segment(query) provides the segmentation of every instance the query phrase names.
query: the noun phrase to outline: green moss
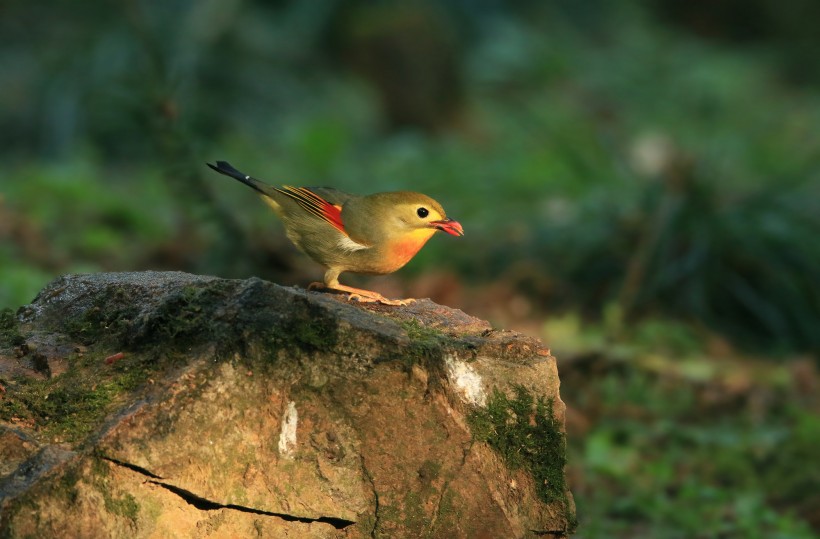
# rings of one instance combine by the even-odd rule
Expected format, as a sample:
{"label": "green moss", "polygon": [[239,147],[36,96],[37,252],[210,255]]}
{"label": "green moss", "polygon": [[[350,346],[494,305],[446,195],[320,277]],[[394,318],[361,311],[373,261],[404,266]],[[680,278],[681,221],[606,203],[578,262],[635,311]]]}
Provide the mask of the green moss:
{"label": "green moss", "polygon": [[127,348],[138,350],[147,350],[162,345],[163,351],[186,350],[205,334],[216,343],[231,343],[237,340],[232,329],[226,327],[213,318],[214,308],[208,307],[217,302],[222,302],[224,294],[220,287],[203,285],[187,285],[161,303],[148,319],[135,319],[135,313],[131,312],[130,307],[116,308],[119,303],[102,298],[113,306],[103,318],[105,328],[114,328],[114,333],[120,343]]}
{"label": "green moss", "polygon": [[11,389],[9,397],[0,404],[0,417],[8,421],[11,417],[28,418],[44,424],[44,428],[54,434],[69,431],[76,435],[86,432],[90,423],[89,418],[93,416],[110,401],[107,391],[103,387],[100,391],[72,385],[59,386],[51,380],[42,380],[26,379],[17,382]]}
{"label": "green moss", "polygon": [[110,496],[104,496],[104,502],[106,510],[114,514],[128,519],[135,523],[137,519],[139,511],[139,505],[134,497],[129,493],[124,493],[120,498],[113,498]]}
{"label": "green moss", "polygon": [[280,345],[312,349],[332,349],[337,343],[337,323],[323,314],[310,311],[302,318],[286,321],[284,327],[278,326],[283,320],[263,314],[242,317],[226,311],[228,300],[235,292],[230,282],[220,283],[210,282],[185,286],[168,298],[154,310],[147,320],[135,322],[123,340],[124,346],[146,350],[160,345],[164,351],[185,350],[200,343],[214,343],[216,356],[223,356],[247,345],[248,332],[263,336],[261,344],[269,351],[276,350]]}
{"label": "green moss", "polygon": [[[184,287],[157,308],[152,317],[138,328],[139,342],[132,343],[144,346],[158,343],[162,343],[174,346],[187,346],[197,336],[203,334],[211,335],[213,331],[220,326],[213,321],[211,310],[205,308],[205,306],[216,301],[222,295],[216,287],[191,285]],[[214,335],[215,343],[224,335]]]}
{"label": "green moss", "polygon": [[312,349],[323,350],[329,350],[334,348],[338,340],[336,323],[332,320],[319,318],[311,318],[298,320],[291,324],[286,333],[293,343]]}
{"label": "green moss", "polygon": [[228,281],[196,283],[181,287],[154,303],[149,299],[135,302],[132,290],[126,287],[113,287],[95,296],[87,309],[59,320],[54,331],[64,334],[70,341],[107,349],[109,354],[119,350],[140,353],[144,359],[143,369],[154,371],[170,366],[190,356],[189,351],[199,345],[210,345],[215,356],[224,359],[249,346],[260,346],[273,361],[279,348],[288,347],[311,350],[330,350],[337,346],[338,338],[338,322],[311,304],[306,304],[307,313],[283,320],[280,314],[265,309],[238,311],[231,299],[236,294],[235,283]]}
{"label": "green moss", "polygon": [[465,339],[460,338],[457,334],[449,334],[437,328],[426,326],[414,319],[397,321],[406,332],[410,342],[408,348],[403,356],[405,360],[405,367],[411,367],[415,364],[421,364],[433,370],[439,369],[442,364],[441,358],[444,351],[452,352],[457,354],[468,353],[474,349],[474,344]]}
{"label": "green moss", "polygon": [[77,464],[67,467],[57,482],[58,490],[57,494],[69,503],[75,503],[80,493],[78,492],[77,485],[81,477]]}
{"label": "green moss", "polygon": [[236,332],[233,328],[214,319],[213,310],[209,306],[224,299],[225,293],[222,288],[209,284],[185,286],[157,307],[150,317],[145,319],[140,318],[140,310],[127,289],[116,288],[98,296],[91,307],[80,316],[63,321],[61,330],[73,339],[87,345],[100,342],[144,350],[161,344],[169,349],[185,349],[205,335],[213,342],[236,342]]}
{"label": "green moss", "polygon": [[400,324],[406,331],[408,336],[412,341],[423,344],[432,345],[439,345],[445,337],[443,333],[437,329],[428,327],[423,325],[415,319],[404,321]]}
{"label": "green moss", "polygon": [[102,495],[106,511],[115,515],[129,519],[132,523],[136,523],[140,507],[134,496],[127,492],[119,496],[115,496],[110,485],[109,474],[109,463],[98,457],[92,457],[90,483]]}
{"label": "green moss", "polygon": [[436,329],[424,326],[416,320],[409,320],[400,323],[407,333],[410,340],[410,351],[409,358],[414,361],[418,359],[423,359],[432,357],[436,355],[441,351],[443,344],[447,338],[445,334]]}
{"label": "green moss", "polygon": [[92,306],[80,316],[67,316],[62,322],[62,332],[77,341],[87,345],[103,340],[113,340],[118,338],[129,330],[132,321],[137,315],[139,311],[137,306],[130,300],[127,291],[117,288],[107,294],[102,294],[97,297]]}
{"label": "green moss", "polygon": [[[110,410],[110,406],[119,394],[135,389],[144,382],[148,374],[137,365],[130,368],[124,365],[111,368],[110,372],[100,374],[99,370],[83,368],[75,359],[66,373],[58,377],[42,380],[31,378],[20,378],[8,383],[4,399],[0,400],[0,419],[10,421],[14,418],[31,420],[40,426],[41,432],[48,436],[59,436],[63,441],[71,442],[80,440],[95,428]],[[93,361],[101,364],[103,360],[96,356],[92,356]]]}
{"label": "green moss", "polygon": [[25,339],[19,330],[19,326],[14,311],[9,308],[5,308],[0,311],[0,348],[19,346],[25,342]]}
{"label": "green moss", "polygon": [[552,399],[539,398],[535,399],[527,389],[519,385],[514,388],[515,397],[511,398],[496,388],[488,401],[486,408],[480,408],[471,412],[468,419],[475,439],[486,443],[499,453],[505,463],[511,470],[524,469],[533,477],[536,493],[543,502],[548,504],[558,502],[564,505],[569,529],[575,529],[575,518],[566,495],[564,468],[566,463],[566,439],[560,424],[555,418]]}

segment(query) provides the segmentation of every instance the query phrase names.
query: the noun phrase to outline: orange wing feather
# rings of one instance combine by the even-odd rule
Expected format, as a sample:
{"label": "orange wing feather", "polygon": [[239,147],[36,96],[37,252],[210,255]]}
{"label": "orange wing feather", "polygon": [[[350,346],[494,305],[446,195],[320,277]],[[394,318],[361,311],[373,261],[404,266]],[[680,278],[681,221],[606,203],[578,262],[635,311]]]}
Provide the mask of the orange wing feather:
{"label": "orange wing feather", "polygon": [[324,220],[343,233],[347,234],[344,228],[341,216],[341,206],[333,205],[307,188],[301,187],[284,186],[280,189],[275,189],[279,192],[293,199],[304,209],[310,213]]}

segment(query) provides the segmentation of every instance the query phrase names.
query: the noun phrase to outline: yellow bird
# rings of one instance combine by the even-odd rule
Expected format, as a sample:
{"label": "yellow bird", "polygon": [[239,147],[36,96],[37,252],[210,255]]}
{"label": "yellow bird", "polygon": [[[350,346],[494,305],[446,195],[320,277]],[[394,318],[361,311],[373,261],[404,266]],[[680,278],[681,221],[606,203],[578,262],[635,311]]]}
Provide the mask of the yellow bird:
{"label": "yellow bird", "polygon": [[332,188],[282,186],[273,187],[239,171],[224,161],[217,161],[215,165],[208,163],[208,167],[254,188],[283,221],[287,237],[301,250],[326,269],[322,283],[311,283],[310,288],[322,288],[349,293],[349,299],[393,305],[405,305],[414,299],[390,300],[375,292],[342,285],[338,280],[340,273],[389,274],[404,266],[438,230],[457,236],[463,236],[463,229],[459,222],[446,217],[445,211],[437,201],[423,194],[409,191],[378,193],[365,196],[352,195]]}

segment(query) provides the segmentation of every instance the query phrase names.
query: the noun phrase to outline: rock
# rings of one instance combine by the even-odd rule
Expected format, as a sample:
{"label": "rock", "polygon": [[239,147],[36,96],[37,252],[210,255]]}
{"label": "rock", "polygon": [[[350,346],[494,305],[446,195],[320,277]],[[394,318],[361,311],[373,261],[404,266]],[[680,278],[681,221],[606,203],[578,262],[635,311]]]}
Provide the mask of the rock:
{"label": "rock", "polygon": [[50,284],[29,305],[0,317],[0,530],[2,537],[490,537],[568,536],[574,525],[574,505],[564,482],[564,416],[555,361],[539,341],[511,332],[494,330],[485,322],[424,299],[405,307],[349,303],[342,296],[282,287],[256,279],[228,280],[177,273],[142,272],[63,276]]}

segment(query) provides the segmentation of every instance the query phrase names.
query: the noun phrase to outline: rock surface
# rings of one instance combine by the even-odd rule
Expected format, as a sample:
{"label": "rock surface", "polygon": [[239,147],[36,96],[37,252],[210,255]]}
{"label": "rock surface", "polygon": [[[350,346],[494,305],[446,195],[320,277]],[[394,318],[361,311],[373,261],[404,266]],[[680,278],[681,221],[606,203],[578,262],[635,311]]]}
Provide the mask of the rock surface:
{"label": "rock surface", "polygon": [[177,273],[144,272],[64,276],[48,285],[30,305],[0,317],[0,537],[410,537],[487,538],[565,536],[573,529],[574,507],[564,484],[563,407],[555,361],[539,341],[511,332],[493,330],[488,323],[423,299],[404,308],[350,303],[341,296],[282,287],[256,279],[228,280]]}

